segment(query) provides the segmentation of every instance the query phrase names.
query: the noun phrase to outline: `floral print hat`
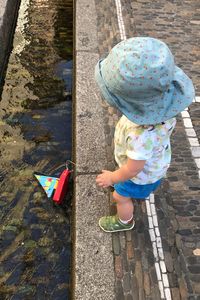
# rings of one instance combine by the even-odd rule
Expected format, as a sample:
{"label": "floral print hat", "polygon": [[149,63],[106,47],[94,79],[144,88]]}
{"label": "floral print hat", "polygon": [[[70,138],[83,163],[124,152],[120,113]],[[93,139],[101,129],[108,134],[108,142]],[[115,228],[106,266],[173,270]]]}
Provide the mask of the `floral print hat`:
{"label": "floral print hat", "polygon": [[137,124],[142,125],[154,125],[165,121],[173,117],[190,105],[195,95],[194,88],[191,80],[180,68],[175,65],[173,55],[165,43],[155,38],[143,37],[136,37],[122,41],[113,48],[105,59],[99,61],[96,66],[95,71],[95,78],[105,99],[110,105],[118,108],[128,119]]}

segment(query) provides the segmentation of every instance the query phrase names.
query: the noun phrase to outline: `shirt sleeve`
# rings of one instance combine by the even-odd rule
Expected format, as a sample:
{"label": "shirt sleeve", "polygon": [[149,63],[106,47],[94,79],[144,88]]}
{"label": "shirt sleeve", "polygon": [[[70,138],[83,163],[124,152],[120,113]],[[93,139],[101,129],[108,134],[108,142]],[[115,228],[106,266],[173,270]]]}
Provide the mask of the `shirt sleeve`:
{"label": "shirt sleeve", "polygon": [[135,160],[147,160],[151,158],[153,154],[153,142],[152,137],[150,131],[143,129],[139,129],[141,130],[136,130],[131,133],[129,133],[126,140],[127,146],[127,151],[126,153],[129,158]]}

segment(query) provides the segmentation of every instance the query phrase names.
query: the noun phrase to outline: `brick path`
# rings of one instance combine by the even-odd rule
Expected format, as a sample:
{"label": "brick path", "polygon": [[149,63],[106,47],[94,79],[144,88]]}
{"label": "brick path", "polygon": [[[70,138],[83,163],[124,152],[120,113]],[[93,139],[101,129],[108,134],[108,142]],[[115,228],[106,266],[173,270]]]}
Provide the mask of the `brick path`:
{"label": "brick path", "polygon": [[[172,147],[173,151],[172,162],[167,178],[160,189],[155,193],[155,202],[158,218],[159,229],[161,234],[162,244],[166,266],[163,270],[162,281],[167,288],[165,280],[167,275],[171,294],[165,294],[162,299],[200,299],[200,256],[194,254],[194,250],[200,248],[200,193],[198,169],[191,154],[190,147],[185,131],[181,116],[178,116],[177,126],[172,141]],[[196,88],[196,93],[200,96],[200,83],[199,78],[200,54],[198,42],[200,37],[199,33],[200,15],[200,5],[195,0],[189,1],[167,1],[161,0],[155,1],[137,0],[139,1],[122,0],[122,13],[127,37],[138,36],[153,36],[161,39],[169,45],[176,58],[176,63],[185,70],[188,75],[192,77]],[[155,268],[155,259],[149,234],[149,227],[145,202],[136,202],[136,228],[132,232],[113,234],[113,248],[115,275],[115,292],[117,300],[126,300],[149,299],[156,300],[162,298],[158,284],[157,274]],[[110,50],[120,39],[115,1],[107,0],[102,1],[96,0],[96,8],[97,16],[99,53],[102,55]],[[113,155],[113,144],[112,140],[115,122],[119,119],[115,110],[104,105],[105,130],[107,138],[107,155],[109,163],[108,168],[114,168]],[[189,111],[197,136],[200,137],[200,108],[199,103],[193,103],[190,107]],[[111,200],[111,213],[115,210]]]}

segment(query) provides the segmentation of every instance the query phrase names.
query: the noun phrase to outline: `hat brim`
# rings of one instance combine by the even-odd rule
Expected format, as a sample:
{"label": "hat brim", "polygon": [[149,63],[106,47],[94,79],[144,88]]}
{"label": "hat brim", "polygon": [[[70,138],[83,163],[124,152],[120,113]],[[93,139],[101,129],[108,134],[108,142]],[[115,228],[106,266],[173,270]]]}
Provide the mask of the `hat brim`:
{"label": "hat brim", "polygon": [[182,111],[191,104],[195,96],[194,86],[191,80],[183,71],[183,70],[176,66],[175,67],[174,77],[168,90],[159,98],[151,99],[151,103],[149,106],[146,102],[138,104],[138,99],[131,98],[131,102],[126,100],[128,99],[124,99],[119,95],[113,94],[106,85],[101,72],[101,65],[104,60],[100,60],[97,64],[95,68],[95,78],[97,83],[104,98],[108,103],[110,105],[115,107],[131,121],[137,124],[141,125],[158,124],[167,120],[175,116]]}

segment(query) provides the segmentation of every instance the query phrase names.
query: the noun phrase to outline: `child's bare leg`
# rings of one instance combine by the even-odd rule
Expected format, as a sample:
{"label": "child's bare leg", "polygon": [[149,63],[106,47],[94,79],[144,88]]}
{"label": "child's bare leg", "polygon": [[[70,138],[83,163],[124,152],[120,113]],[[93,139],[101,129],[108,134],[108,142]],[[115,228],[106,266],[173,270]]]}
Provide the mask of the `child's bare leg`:
{"label": "child's bare leg", "polygon": [[131,199],[132,198],[122,196],[120,195],[115,191],[114,190],[113,197],[117,204],[117,212],[118,216],[122,221],[126,221],[131,219],[133,216],[134,208],[133,203]]}

